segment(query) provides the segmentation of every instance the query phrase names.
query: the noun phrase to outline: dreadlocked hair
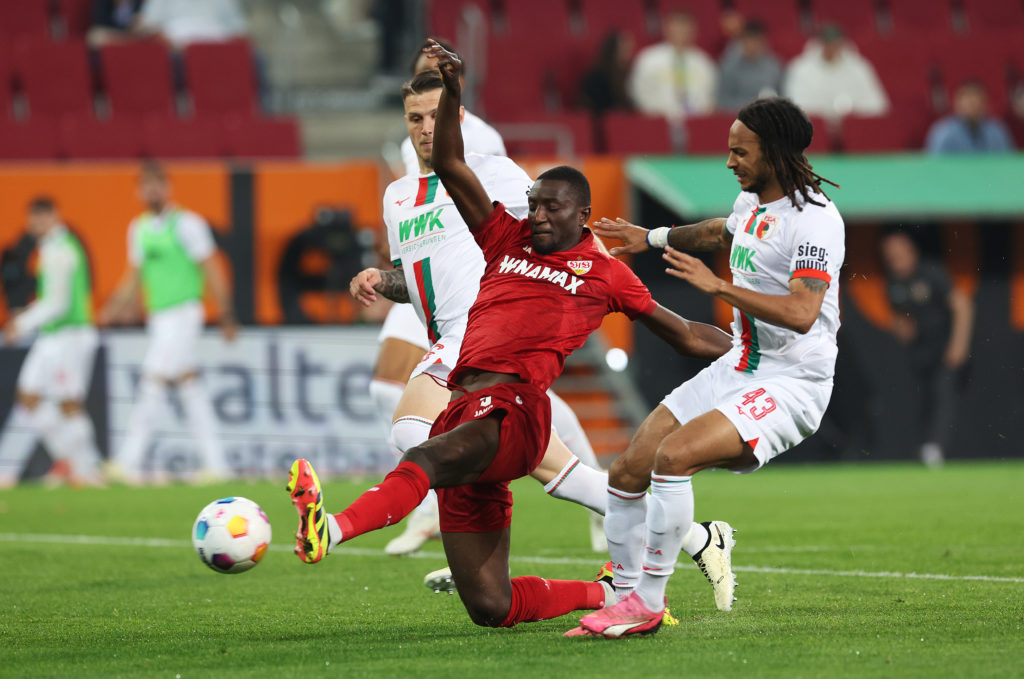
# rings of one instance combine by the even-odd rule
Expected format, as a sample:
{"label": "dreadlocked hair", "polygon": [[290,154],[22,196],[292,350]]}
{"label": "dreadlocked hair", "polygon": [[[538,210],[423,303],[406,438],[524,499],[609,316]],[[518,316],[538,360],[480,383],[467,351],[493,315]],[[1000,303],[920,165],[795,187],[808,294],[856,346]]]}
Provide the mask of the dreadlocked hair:
{"label": "dreadlocked hair", "polygon": [[840,189],[838,184],[815,173],[803,152],[810,145],[814,131],[813,125],[801,109],[784,97],[769,97],[754,100],[743,107],[737,115],[738,120],[759,137],[762,154],[774,173],[784,193],[798,210],[803,209],[796,197],[798,193],[805,202],[824,207],[809,195],[808,186],[828,198],[820,186],[824,182]]}

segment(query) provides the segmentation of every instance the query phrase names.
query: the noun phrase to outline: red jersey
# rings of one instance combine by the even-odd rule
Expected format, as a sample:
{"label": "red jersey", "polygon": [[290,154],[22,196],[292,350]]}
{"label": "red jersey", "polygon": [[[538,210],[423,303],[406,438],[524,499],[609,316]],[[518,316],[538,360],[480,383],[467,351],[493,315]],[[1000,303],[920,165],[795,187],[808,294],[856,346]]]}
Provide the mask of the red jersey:
{"label": "red jersey", "polygon": [[517,374],[525,381],[546,390],[562,371],[566,356],[581,346],[609,312],[623,312],[632,319],[652,313],[656,306],[648,289],[627,266],[599,250],[589,230],[585,229],[581,241],[571,249],[543,255],[533,251],[529,223],[511,216],[500,202],[487,219],[471,231],[482,250],[486,264],[477,299],[469,311],[468,324],[458,362],[450,378],[454,383],[468,369]]}

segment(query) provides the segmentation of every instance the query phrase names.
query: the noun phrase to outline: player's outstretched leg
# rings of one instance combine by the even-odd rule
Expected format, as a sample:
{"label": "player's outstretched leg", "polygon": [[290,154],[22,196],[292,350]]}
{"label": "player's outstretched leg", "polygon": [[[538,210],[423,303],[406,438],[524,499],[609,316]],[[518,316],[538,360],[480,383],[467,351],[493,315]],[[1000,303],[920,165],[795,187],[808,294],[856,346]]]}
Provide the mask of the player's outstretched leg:
{"label": "player's outstretched leg", "polygon": [[298,459],[293,464],[289,472],[288,491],[299,516],[299,525],[296,537],[296,553],[304,563],[316,563],[326,555],[329,547],[328,529],[320,483],[316,473],[312,466],[307,460]]}
{"label": "player's outstretched leg", "polygon": [[656,633],[662,624],[665,613],[665,605],[659,610],[650,610],[637,593],[633,593],[612,606],[606,607],[584,616],[580,622],[580,627],[588,632],[608,638],[619,638],[627,635]]}

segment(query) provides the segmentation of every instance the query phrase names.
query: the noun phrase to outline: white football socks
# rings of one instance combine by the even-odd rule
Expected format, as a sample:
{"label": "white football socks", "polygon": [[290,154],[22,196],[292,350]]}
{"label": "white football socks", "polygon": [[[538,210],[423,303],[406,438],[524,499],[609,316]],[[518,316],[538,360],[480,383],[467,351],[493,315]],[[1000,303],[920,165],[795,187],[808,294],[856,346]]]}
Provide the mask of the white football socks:
{"label": "white football socks", "polygon": [[[59,411],[52,401],[43,400],[35,409],[30,410],[19,403],[14,406],[9,415],[0,438],[0,479],[9,484],[17,481],[23,471],[25,465],[35,448],[37,442],[45,433],[50,432],[55,428],[59,419]],[[54,451],[49,451],[55,456]]]}
{"label": "white football socks", "polygon": [[691,530],[694,514],[694,501],[690,476],[671,476],[654,473],[651,478],[651,496],[647,515],[646,544],[644,551],[641,577],[636,592],[651,611],[661,611],[665,606],[665,593],[668,580],[672,573],[686,534]]}
{"label": "white football socks", "polygon": [[140,382],[135,405],[130,415],[123,440],[115,458],[125,474],[130,477],[137,477],[141,472],[144,453],[152,431],[152,425],[159,417],[164,403],[165,395],[164,385],[156,380],[143,377]]}
{"label": "white football socks", "polygon": [[336,546],[341,543],[343,537],[342,532],[336,518],[333,514],[326,513],[326,521],[328,529],[328,552]]}
{"label": "white football socks", "polygon": [[682,548],[691,558],[700,553],[710,542],[711,537],[710,532],[705,526],[699,523],[693,523],[689,531],[684,538]]}
{"label": "white football socks", "polygon": [[549,389],[547,393],[551,403],[552,425],[559,437],[568,449],[586,466],[597,470],[601,469],[593,449],[585,432],[575,413],[563,399]]}
{"label": "white football socks", "polygon": [[66,459],[69,463],[72,475],[79,481],[94,482],[99,479],[99,468],[100,456],[96,444],[93,422],[85,412],[79,411],[63,418],[60,424],[60,431],[53,444],[60,449],[58,456],[62,459]]}
{"label": "white football socks", "polygon": [[554,497],[571,501],[584,506],[600,514],[605,514],[607,502],[607,474],[585,465],[573,454],[554,479],[544,486],[545,492]]}
{"label": "white football socks", "polygon": [[605,517],[605,529],[614,576],[613,583],[619,601],[634,591],[640,576],[643,554],[643,543],[648,502],[646,490],[635,493],[614,489],[609,486],[607,492],[607,513]]}
{"label": "white football socks", "polygon": [[230,476],[230,471],[222,445],[217,435],[212,401],[200,378],[195,377],[181,382],[178,388],[180,397],[189,427],[199,447],[200,455],[200,468],[210,474],[220,477]]}
{"label": "white football socks", "polygon": [[402,452],[394,445],[391,435],[392,423],[395,412],[404,390],[404,386],[397,383],[374,378],[370,381],[369,391],[379,418],[385,429],[390,447],[397,460],[401,457]]}
{"label": "white football socks", "polygon": [[[404,416],[399,418],[392,424],[391,437],[393,443],[403,455],[405,451],[428,440],[433,421],[415,416]],[[424,498],[411,514],[417,516],[436,514],[438,510],[438,499],[435,491],[431,488]]]}

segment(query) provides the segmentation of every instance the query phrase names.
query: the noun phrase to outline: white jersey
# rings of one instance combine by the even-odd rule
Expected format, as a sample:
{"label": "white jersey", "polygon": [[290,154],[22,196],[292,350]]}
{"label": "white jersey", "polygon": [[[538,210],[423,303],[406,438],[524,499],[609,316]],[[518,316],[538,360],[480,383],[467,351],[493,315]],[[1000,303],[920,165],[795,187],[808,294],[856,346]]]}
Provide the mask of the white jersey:
{"label": "white jersey", "polygon": [[[501,136],[495,129],[480,118],[466,110],[461,126],[464,143],[464,149],[466,153],[476,153],[484,155],[490,155],[507,156],[506,150]],[[401,157],[407,174],[419,174],[418,158],[413,147],[411,138],[406,137],[401,146]]]}
{"label": "white jersey", "polygon": [[[436,174],[420,175],[415,172],[392,182],[384,192],[383,211],[393,263],[403,268],[411,302],[427,328],[431,345],[444,335],[463,334],[469,311],[476,298],[486,264],[481,251],[450,197],[445,191]],[[491,200],[503,202],[510,212],[520,218],[525,217],[528,210],[527,197],[532,181],[522,168],[506,157],[468,153],[465,160],[478,177]]]}
{"label": "white jersey", "polygon": [[742,192],[736,200],[725,227],[733,234],[730,262],[734,286],[772,295],[788,295],[790,279],[811,277],[823,280],[829,285],[818,316],[808,333],[802,334],[759,320],[734,308],[733,333],[733,349],[722,360],[731,361],[735,369],[742,372],[765,374],[784,372],[792,376],[829,379],[833,376],[837,349],[836,337],[839,326],[839,272],[845,256],[844,223],[835,205],[820,193],[812,193],[812,198],[825,206],[806,203],[798,196],[803,209],[798,211],[787,196],[762,206],[754,193]]}

